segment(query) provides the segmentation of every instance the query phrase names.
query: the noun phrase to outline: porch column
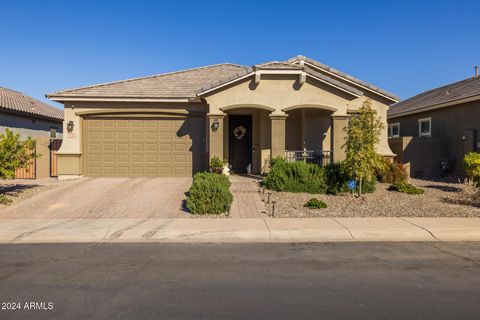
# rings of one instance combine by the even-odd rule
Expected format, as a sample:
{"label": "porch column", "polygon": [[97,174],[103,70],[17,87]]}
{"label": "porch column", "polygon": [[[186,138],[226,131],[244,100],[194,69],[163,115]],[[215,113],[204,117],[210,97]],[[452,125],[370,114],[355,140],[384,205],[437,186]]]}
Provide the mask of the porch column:
{"label": "porch column", "polygon": [[224,123],[225,113],[217,113],[215,114],[207,114],[209,120],[209,124],[207,129],[209,133],[209,161],[212,157],[216,156],[223,160],[224,158]]}
{"label": "porch column", "polygon": [[288,115],[284,113],[278,114],[270,114],[271,124],[271,158],[280,157],[285,157],[285,152],[286,128],[285,130],[286,124],[286,119]]}
{"label": "porch column", "polygon": [[331,140],[332,162],[339,162],[345,160],[346,156],[345,150],[342,147],[345,142],[346,133],[344,130],[348,125],[348,115],[331,115],[331,126],[332,124],[331,133]]}

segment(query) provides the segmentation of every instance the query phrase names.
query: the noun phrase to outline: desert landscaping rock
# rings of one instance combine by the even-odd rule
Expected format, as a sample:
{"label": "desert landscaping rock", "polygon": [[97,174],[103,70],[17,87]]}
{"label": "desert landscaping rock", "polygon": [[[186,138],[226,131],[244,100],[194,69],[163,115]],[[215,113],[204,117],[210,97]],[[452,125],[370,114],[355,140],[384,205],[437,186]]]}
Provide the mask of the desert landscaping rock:
{"label": "desert landscaping rock", "polygon": [[[437,181],[410,179],[412,184],[425,190],[425,195],[411,195],[387,190],[389,184],[378,183],[375,193],[365,195],[360,198],[355,198],[350,194],[333,195],[279,192],[272,192],[269,205],[267,202],[267,193],[260,194],[264,201],[268,214],[272,215],[273,206],[271,201],[275,202],[275,218],[291,218],[296,217],[300,218],[319,217],[480,217],[480,202],[470,185],[451,181]],[[310,198],[316,198],[325,202],[329,208],[321,209],[308,209],[303,206]]]}

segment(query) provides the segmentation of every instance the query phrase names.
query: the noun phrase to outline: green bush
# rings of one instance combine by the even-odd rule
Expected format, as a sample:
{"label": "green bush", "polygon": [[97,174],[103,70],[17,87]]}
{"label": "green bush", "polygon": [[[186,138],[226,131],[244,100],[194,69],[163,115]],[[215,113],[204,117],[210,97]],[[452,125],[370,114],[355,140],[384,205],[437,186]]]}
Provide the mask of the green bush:
{"label": "green bush", "polygon": [[229,189],[230,183],[227,176],[204,172],[195,174],[192,184],[188,192],[186,203],[187,208],[194,214],[219,214],[229,212],[233,200],[233,196]]}
{"label": "green bush", "polygon": [[474,184],[479,190],[480,188],[480,153],[474,152],[470,152],[465,155],[464,160],[464,166],[467,176]]}
{"label": "green bush", "polygon": [[211,171],[218,174],[222,174],[223,172],[224,167],[226,163],[226,161],[225,160],[221,160],[219,157],[215,156],[210,160],[210,167]]}
{"label": "green bush", "polygon": [[382,170],[376,175],[378,176],[378,180],[384,183],[389,183],[393,184],[394,183],[403,181],[407,181],[408,177],[408,175],[406,171],[406,169],[402,163],[396,162],[391,162],[387,160],[385,160],[385,165],[384,170]]}
{"label": "green bush", "polygon": [[323,168],[315,164],[310,164],[298,161],[299,162],[288,162],[281,158],[278,158],[272,161],[272,166],[264,180],[264,184],[267,189],[278,191],[291,192],[322,193],[326,193],[327,189],[324,170]]}
{"label": "green bush", "polygon": [[6,195],[2,194],[1,196],[0,194],[0,204],[2,204],[6,205],[12,202],[13,200],[9,197]]}
{"label": "green bush", "polygon": [[347,183],[349,179],[345,172],[341,163],[333,163],[326,166],[324,170],[327,187],[327,194],[336,194],[348,191]]}
{"label": "green bush", "polygon": [[376,188],[376,183],[378,183],[374,180],[370,181],[367,180],[362,182],[362,193],[371,193],[375,192]]}
{"label": "green bush", "polygon": [[424,190],[416,187],[404,181],[400,181],[393,184],[388,188],[388,190],[393,191],[395,191],[404,193],[417,195],[425,193],[424,192]]}
{"label": "green bush", "polygon": [[305,203],[304,207],[311,209],[318,209],[327,208],[327,204],[324,202],[315,198],[312,198]]}

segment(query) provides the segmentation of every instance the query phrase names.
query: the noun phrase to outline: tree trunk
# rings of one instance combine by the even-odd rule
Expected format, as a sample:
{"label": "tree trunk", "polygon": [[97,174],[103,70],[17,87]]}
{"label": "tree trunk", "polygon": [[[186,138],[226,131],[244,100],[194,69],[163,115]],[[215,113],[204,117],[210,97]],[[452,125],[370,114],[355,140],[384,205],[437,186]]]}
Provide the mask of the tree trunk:
{"label": "tree trunk", "polygon": [[359,196],[363,195],[362,194],[362,177],[360,177],[359,186]]}

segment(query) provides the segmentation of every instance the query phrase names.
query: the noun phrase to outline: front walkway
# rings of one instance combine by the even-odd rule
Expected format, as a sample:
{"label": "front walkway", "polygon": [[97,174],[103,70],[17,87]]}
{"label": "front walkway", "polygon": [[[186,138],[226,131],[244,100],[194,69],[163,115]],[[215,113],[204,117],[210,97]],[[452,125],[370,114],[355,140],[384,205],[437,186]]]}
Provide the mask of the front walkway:
{"label": "front walkway", "polygon": [[231,175],[230,180],[232,184],[230,189],[234,197],[230,213],[230,218],[263,218],[267,216],[264,204],[261,200],[258,193],[259,187],[256,179],[250,176],[235,175]]}

